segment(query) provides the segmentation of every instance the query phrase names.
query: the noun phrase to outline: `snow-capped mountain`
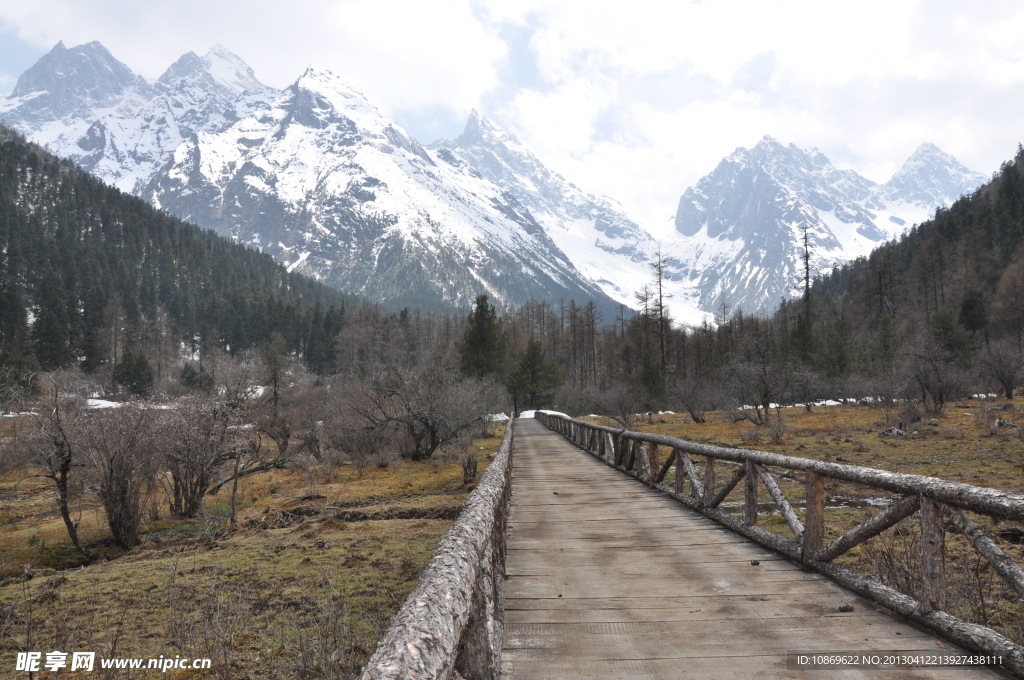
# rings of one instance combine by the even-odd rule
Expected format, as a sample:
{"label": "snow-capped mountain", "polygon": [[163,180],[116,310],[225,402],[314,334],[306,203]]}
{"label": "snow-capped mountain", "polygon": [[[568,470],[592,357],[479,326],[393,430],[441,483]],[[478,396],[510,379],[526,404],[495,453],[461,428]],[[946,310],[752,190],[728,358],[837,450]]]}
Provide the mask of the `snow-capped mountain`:
{"label": "snow-capped mountain", "polygon": [[111,55],[99,42],[93,42],[68,49],[61,42],[20,77],[12,96],[0,105],[0,120],[58,154],[68,158],[107,183],[137,195],[167,163],[177,146],[200,131],[219,130],[269,102],[273,92],[256,79],[251,69],[235,55],[218,45],[202,58],[190,52],[180,58],[152,86]]}
{"label": "snow-capped mountain", "polygon": [[428,151],[363,97],[328,71],[310,69],[282,92],[265,87],[239,58],[219,46],[203,57],[186,53],[155,84],[149,85],[95,42],[68,50],[61,43],[23,76],[12,96],[0,104],[0,118],[33,140],[75,161],[104,180],[144,198],[174,214],[266,250],[291,267],[348,291],[396,304],[468,306],[479,291],[487,292],[498,304],[521,303],[529,298],[594,300],[610,319],[617,305],[593,281],[580,273],[521,200],[445,150]]}
{"label": "snow-capped mountain", "polygon": [[469,165],[484,177],[512,195],[525,206],[576,268],[613,297],[628,304],[634,304],[633,294],[652,277],[649,263],[656,257],[657,245],[649,233],[624,214],[624,209],[608,198],[591,196],[546,167],[512,135],[473,110],[462,134],[457,139],[438,142],[430,146],[440,157]]}
{"label": "snow-capped mountain", "polygon": [[765,137],[753,149],[739,148],[681,196],[676,216],[676,229],[681,238],[666,248],[695,292],[702,310],[719,312],[742,310],[747,313],[762,314],[773,312],[781,300],[798,294],[803,275],[804,236],[811,252],[812,275],[828,272],[835,266],[859,257],[930,217],[936,207],[947,204],[983,183],[987,178],[962,166],[956,159],[930,144],[923,144],[888,182],[880,186],[851,170],[838,169],[816,149],[806,150]]}
{"label": "snow-capped mountain", "polygon": [[954,157],[930,143],[921,145],[894,175],[882,186],[881,197],[891,205],[925,206],[936,207],[951,204],[954,200],[987,182],[989,178],[965,167]]}
{"label": "snow-capped mountain", "polygon": [[178,146],[171,163],[144,191],[170,211],[262,248],[290,266],[338,287],[376,299],[412,304],[467,305],[480,290],[502,303],[521,303],[530,297],[595,299],[607,309],[613,305],[596,286],[581,276],[517,198],[442,153],[428,151],[399,126],[383,116],[365,98],[328,71],[309,69],[265,109],[218,132],[199,134]]}
{"label": "snow-capped mountain", "polygon": [[682,196],[676,217],[677,241],[659,244],[610,199],[591,196],[551,171],[510,134],[474,112],[460,137],[425,148],[334,74],[311,68],[283,91],[265,86],[239,57],[217,45],[202,57],[188,52],[150,84],[95,42],[68,49],[61,43],[21,76],[11,97],[0,98],[0,120],[109,183],[184,218],[267,251],[291,267],[343,289],[394,304],[467,307],[481,290],[499,304],[518,304],[529,298],[593,300],[610,320],[620,303],[635,305],[637,291],[652,280],[651,262],[661,254],[669,307],[677,320],[692,324],[723,310],[770,313],[782,299],[799,292],[805,231],[815,274],[866,253],[985,180],[930,144],[922,146],[885,185],[876,184],[849,170],[836,169],[820,152],[783,145],[767,137],[752,149],[739,149]]}

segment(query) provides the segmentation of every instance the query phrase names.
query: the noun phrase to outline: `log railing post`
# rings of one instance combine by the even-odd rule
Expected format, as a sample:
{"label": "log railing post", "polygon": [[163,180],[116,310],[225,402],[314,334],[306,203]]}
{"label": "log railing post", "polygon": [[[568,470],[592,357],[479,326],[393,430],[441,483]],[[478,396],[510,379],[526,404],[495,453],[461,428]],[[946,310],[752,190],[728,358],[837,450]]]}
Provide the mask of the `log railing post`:
{"label": "log railing post", "polygon": [[921,568],[922,582],[921,607],[923,612],[940,611],[945,610],[946,600],[946,582],[944,570],[944,556],[945,540],[941,504],[922,495],[920,505],[921,533]]}
{"label": "log railing post", "polygon": [[704,495],[703,502],[704,506],[709,506],[714,498],[714,487],[716,482],[715,459],[710,456],[705,456],[704,473]]}
{"label": "log railing post", "polygon": [[685,452],[676,448],[675,453],[675,471],[674,490],[676,494],[681,494],[683,489],[683,477],[686,471],[684,461]]}
{"label": "log railing post", "polygon": [[745,486],[744,522],[749,526],[755,526],[757,522],[758,509],[757,508],[757,483],[759,476],[756,469],[756,463],[748,459],[745,463],[746,467]]}
{"label": "log railing post", "polygon": [[824,484],[824,477],[809,471],[806,476],[805,493],[805,507],[804,530],[801,549],[803,563],[810,562],[815,554],[823,547],[825,535],[824,506],[825,501]]}

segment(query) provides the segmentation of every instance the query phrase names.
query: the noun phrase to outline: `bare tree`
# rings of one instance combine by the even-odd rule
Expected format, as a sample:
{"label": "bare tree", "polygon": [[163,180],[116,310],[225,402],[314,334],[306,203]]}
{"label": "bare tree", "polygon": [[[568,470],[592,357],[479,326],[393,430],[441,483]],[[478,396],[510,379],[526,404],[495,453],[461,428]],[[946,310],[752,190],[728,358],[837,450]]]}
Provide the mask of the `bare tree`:
{"label": "bare tree", "polygon": [[500,387],[489,379],[463,378],[452,355],[428,358],[412,366],[404,366],[392,360],[378,367],[371,378],[355,383],[348,395],[348,407],[365,422],[367,427],[380,432],[397,429],[404,441],[402,454],[415,461],[430,458],[439,447],[453,443],[466,434],[484,415],[500,408]]}
{"label": "bare tree", "polygon": [[263,435],[257,429],[249,429],[245,437],[235,446],[231,448],[228,457],[230,464],[227,476],[210,488],[209,493],[216,494],[224,485],[231,484],[230,507],[230,524],[234,525],[236,520],[237,494],[239,480],[245,477],[275,469],[282,469],[288,466],[289,459],[279,455],[264,445]]}
{"label": "bare tree", "polygon": [[170,474],[170,512],[176,517],[196,517],[202,508],[205,495],[222,474],[222,469],[232,458],[237,436],[235,430],[239,423],[239,409],[222,399],[199,395],[193,395],[177,401],[176,408],[170,412],[167,433],[167,441],[163,448],[164,464]]}
{"label": "bare tree", "polygon": [[354,388],[339,381],[332,385],[328,397],[328,408],[323,421],[323,438],[330,451],[342,454],[355,465],[360,478],[366,467],[374,461],[379,461],[390,452],[397,456],[400,431],[396,427],[375,421],[364,414],[375,411],[370,399],[374,393],[360,385]]}
{"label": "bare tree", "polygon": [[1004,340],[991,343],[987,350],[979,359],[979,367],[982,375],[998,384],[1006,399],[1012,400],[1015,389],[1024,373],[1024,356],[1014,340]]}
{"label": "bare tree", "polygon": [[74,470],[83,468],[86,462],[81,430],[85,419],[83,408],[85,404],[86,384],[77,376],[64,370],[37,376],[37,395],[26,404],[33,424],[20,443],[26,452],[27,462],[39,466],[43,476],[53,481],[57,492],[57,505],[72,543],[77,551],[87,558],[91,556],[78,537],[78,528],[81,518],[80,509],[77,518],[72,518],[72,474]]}
{"label": "bare tree", "polygon": [[681,378],[676,381],[673,391],[673,395],[695,423],[707,423],[707,412],[717,407],[720,401],[720,388],[711,382],[700,378],[688,379]]}
{"label": "bare tree", "polygon": [[[234,524],[238,481],[244,477],[288,466],[289,458],[283,453],[274,453],[263,444],[264,433],[251,422],[243,422],[246,418],[260,415],[247,409],[259,395],[260,359],[256,352],[245,352],[235,359],[222,362],[218,367],[218,400],[208,407],[207,417],[211,419],[195,436],[200,440],[207,437],[197,454],[196,462],[190,474],[202,475],[204,470],[219,473],[219,478],[206,488],[205,495],[216,495],[226,484],[232,486],[230,523]],[[198,487],[207,481],[195,478],[193,493],[198,493]]]}
{"label": "bare tree", "polygon": [[619,381],[613,384],[596,395],[596,402],[601,413],[610,417],[624,429],[631,429],[635,426],[637,413],[643,409],[644,403],[644,396],[641,389],[633,384]]}
{"label": "bare tree", "polygon": [[93,490],[102,502],[113,539],[121,547],[129,549],[138,543],[138,532],[142,517],[142,500],[144,492],[152,487],[157,467],[153,449],[158,440],[157,431],[161,425],[159,415],[163,412],[135,403],[127,403],[120,407],[91,413],[85,428],[85,437]]}
{"label": "bare tree", "polygon": [[728,378],[732,393],[741,404],[749,408],[745,410],[746,415],[757,425],[766,425],[772,404],[781,402],[787,392],[791,371],[777,351],[774,340],[769,333],[763,332],[758,334],[743,338],[732,363],[728,368]]}
{"label": "bare tree", "polygon": [[947,402],[958,398],[967,392],[967,373],[960,364],[950,358],[949,354],[936,342],[931,338],[924,338],[915,350],[909,353],[912,378],[919,390],[921,402],[929,412],[940,414]]}

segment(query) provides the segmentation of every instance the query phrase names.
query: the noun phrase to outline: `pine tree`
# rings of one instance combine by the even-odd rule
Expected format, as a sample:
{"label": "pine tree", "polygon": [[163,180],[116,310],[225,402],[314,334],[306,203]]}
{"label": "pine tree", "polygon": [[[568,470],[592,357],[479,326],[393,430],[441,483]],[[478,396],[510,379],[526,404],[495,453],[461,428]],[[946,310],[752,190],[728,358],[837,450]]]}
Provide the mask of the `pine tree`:
{"label": "pine tree", "polygon": [[496,311],[486,294],[479,294],[476,299],[475,306],[468,318],[460,349],[460,368],[465,375],[472,377],[483,378],[490,375],[497,376],[503,372],[505,362],[507,339]]}
{"label": "pine tree", "polygon": [[508,386],[513,398],[514,410],[518,413],[520,404],[531,410],[551,404],[555,390],[563,384],[563,378],[556,364],[545,357],[541,343],[535,338],[531,337],[525,350],[518,358],[517,364],[508,381]]}
{"label": "pine tree", "polygon": [[154,379],[154,371],[147,357],[142,352],[136,353],[126,349],[120,362],[115,366],[114,373],[115,382],[127,388],[131,394],[139,396],[147,395],[153,387]]}

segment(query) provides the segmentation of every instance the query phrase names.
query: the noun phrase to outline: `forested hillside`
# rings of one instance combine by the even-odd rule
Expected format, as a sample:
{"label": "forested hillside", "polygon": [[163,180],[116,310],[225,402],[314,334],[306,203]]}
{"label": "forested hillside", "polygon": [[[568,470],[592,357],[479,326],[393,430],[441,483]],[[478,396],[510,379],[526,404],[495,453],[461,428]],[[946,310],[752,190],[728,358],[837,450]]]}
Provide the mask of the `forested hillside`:
{"label": "forested hillside", "polygon": [[288,350],[304,357],[308,364],[319,370],[332,361],[332,342],[343,317],[346,297],[309,279],[289,272],[267,256],[162,213],[138,199],[110,187],[5,129],[0,130],[0,368],[18,371],[78,364],[88,371],[144,358],[159,375],[184,348],[192,355],[218,348],[232,353],[265,342],[275,330],[284,335]]}
{"label": "forested hillside", "polygon": [[[1021,375],[1024,344],[1024,306],[1019,299],[1024,289],[1024,150],[1019,148],[1015,160],[1005,163],[990,183],[935,214],[934,218],[912,229],[906,236],[835,272],[813,285],[807,304],[786,306],[780,316],[799,308],[798,318],[810,311],[814,331],[800,339],[805,354],[853,356],[860,350],[861,361],[849,363],[849,369],[873,374],[885,363],[889,370],[909,365],[911,379],[924,402],[941,404],[968,389],[999,391],[1009,398]],[[826,370],[842,374],[844,366],[825,360]]]}
{"label": "forested hillside", "polygon": [[[1011,398],[1024,374],[1024,217],[1024,151],[1019,149],[1015,159],[1004,164],[993,180],[875,252],[814,281],[812,243],[806,257],[807,267],[792,284],[805,292],[801,298],[782,302],[770,319],[735,314],[699,328],[681,328],[668,320],[662,293],[659,261],[652,264],[652,282],[637,299],[639,312],[634,318],[619,318],[599,332],[592,318],[581,324],[580,311],[563,306],[546,322],[541,321],[527,332],[541,337],[547,351],[560,365],[571,387],[558,396],[567,411],[616,410],[669,408],[688,411],[699,421],[709,409],[725,408],[761,424],[774,418],[769,405],[832,399],[869,399],[888,405],[893,425],[942,410],[945,404],[981,392]],[[520,322],[511,324],[509,331],[522,333]]]}
{"label": "forested hillside", "polygon": [[939,209],[933,219],[914,228],[903,238],[878,249],[869,256],[844,267],[815,285],[813,293],[861,318],[867,327],[875,328],[883,315],[889,314],[907,327],[931,324],[943,312],[954,313],[967,331],[983,333],[987,342],[999,338],[1018,338],[1024,328],[1024,308],[1018,298],[1024,286],[1024,252],[1021,248],[1024,225],[1024,152],[1018,147],[1017,158],[1004,164],[991,182],[945,209]]}

